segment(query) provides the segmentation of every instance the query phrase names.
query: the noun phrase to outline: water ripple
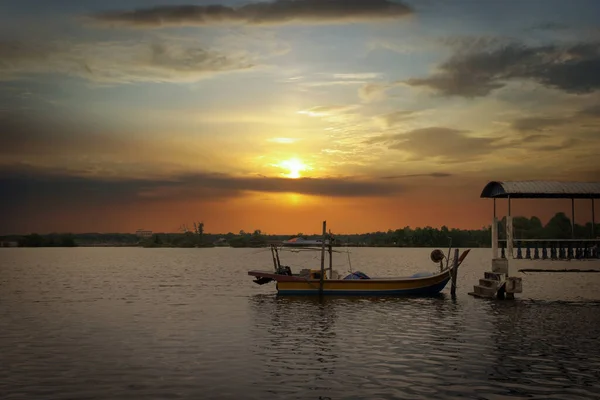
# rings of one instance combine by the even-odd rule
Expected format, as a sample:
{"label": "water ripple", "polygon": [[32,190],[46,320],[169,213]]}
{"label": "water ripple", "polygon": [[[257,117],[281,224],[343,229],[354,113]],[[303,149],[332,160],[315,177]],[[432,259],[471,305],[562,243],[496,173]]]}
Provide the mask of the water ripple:
{"label": "water ripple", "polygon": [[[268,259],[245,249],[0,249],[0,399],[266,399],[600,399],[600,298],[598,277],[570,275],[559,280],[538,276],[525,276],[524,295],[514,302],[483,301],[466,296],[467,287],[477,282],[486,268],[488,250],[474,249],[463,266],[457,300],[450,299],[447,289],[438,297],[404,299],[382,298],[328,298],[276,297],[272,285],[254,286],[245,270],[268,267]],[[352,265],[379,265],[371,274],[406,274],[422,271],[429,249],[357,249]],[[308,265],[310,257],[300,254],[296,264]]]}

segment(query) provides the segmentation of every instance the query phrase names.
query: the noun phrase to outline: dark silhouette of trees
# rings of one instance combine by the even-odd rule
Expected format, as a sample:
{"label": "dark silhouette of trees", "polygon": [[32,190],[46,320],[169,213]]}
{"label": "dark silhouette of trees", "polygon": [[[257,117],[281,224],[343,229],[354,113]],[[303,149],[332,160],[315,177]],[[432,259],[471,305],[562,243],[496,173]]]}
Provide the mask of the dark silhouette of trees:
{"label": "dark silhouette of trees", "polygon": [[[105,234],[94,233],[74,234],[55,234],[41,235],[34,233],[22,236],[11,235],[0,238],[0,240],[17,240],[21,247],[64,247],[97,245],[112,246],[177,247],[213,247],[215,242],[219,241],[219,245],[223,245],[223,239],[232,247],[262,247],[274,242],[280,242],[295,237],[302,237],[309,240],[320,238],[320,235],[308,235],[300,233],[296,235],[268,235],[256,228],[251,234],[241,229],[237,235],[231,232],[224,234],[212,234],[204,232],[204,223],[194,223],[194,230],[190,231],[184,225],[181,233],[155,233],[150,238],[142,239],[134,234],[113,233]],[[473,230],[453,229],[443,226],[441,228],[425,227],[412,228],[407,226],[399,229],[358,234],[334,234],[334,245],[386,247],[445,247],[452,241],[452,246],[463,247],[487,247],[491,245],[491,226]],[[538,217],[513,217],[513,238],[518,239],[571,239],[571,220],[563,213],[557,213],[544,226]],[[592,238],[591,222],[584,225],[575,225],[575,237],[581,239]],[[505,239],[506,217],[499,221],[499,239]],[[595,225],[595,237],[600,236],[600,224]]]}

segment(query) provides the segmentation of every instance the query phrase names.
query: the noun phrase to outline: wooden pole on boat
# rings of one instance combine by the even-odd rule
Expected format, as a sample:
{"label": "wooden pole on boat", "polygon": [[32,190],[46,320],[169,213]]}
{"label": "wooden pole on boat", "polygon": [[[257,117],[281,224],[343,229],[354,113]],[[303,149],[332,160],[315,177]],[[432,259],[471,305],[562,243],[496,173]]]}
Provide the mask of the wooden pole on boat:
{"label": "wooden pole on boat", "polygon": [[271,243],[270,248],[272,255],[272,257],[274,265],[274,269],[276,273],[278,269],[278,267],[277,262],[275,257],[274,248],[274,247]]}
{"label": "wooden pole on boat", "polygon": [[326,221],[323,221],[322,242],[321,257],[320,284],[319,288],[319,292],[321,295],[323,291],[324,279],[324,272],[325,247],[326,227]]}
{"label": "wooden pole on boat", "polygon": [[280,259],[279,256],[277,248],[275,245],[272,245],[274,250],[275,256],[276,256],[277,268],[280,269],[281,267]]}
{"label": "wooden pole on boat", "polygon": [[451,296],[456,296],[456,290],[457,272],[459,265],[459,250],[460,249],[456,248],[454,254],[453,267],[451,271]]}

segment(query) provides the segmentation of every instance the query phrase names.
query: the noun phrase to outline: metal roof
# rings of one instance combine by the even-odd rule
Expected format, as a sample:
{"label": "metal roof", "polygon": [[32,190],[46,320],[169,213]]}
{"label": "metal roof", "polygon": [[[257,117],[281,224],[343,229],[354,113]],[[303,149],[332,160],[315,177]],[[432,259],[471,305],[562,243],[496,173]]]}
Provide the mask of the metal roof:
{"label": "metal roof", "polygon": [[490,181],[484,188],[481,194],[480,198],[527,198],[531,199],[536,198],[600,198],[600,182],[571,182],[549,181]]}

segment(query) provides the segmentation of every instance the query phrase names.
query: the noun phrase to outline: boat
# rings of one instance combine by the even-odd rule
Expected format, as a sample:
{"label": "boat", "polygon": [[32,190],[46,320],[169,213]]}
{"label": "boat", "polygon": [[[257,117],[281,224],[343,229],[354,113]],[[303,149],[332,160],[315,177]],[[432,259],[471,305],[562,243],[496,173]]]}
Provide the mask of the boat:
{"label": "boat", "polygon": [[[288,240],[282,242],[282,246],[289,247],[308,247],[321,246],[323,241],[322,239],[317,239],[313,240],[305,239],[302,237],[295,237]],[[325,240],[325,244],[327,245],[329,244],[329,240]]]}
{"label": "boat", "polygon": [[[290,267],[281,264],[279,253],[280,249],[276,245],[271,245],[271,251],[274,269],[270,271],[252,270],[248,271],[248,275],[255,277],[254,283],[262,285],[272,282],[276,283],[277,295],[343,295],[378,296],[382,295],[403,296],[429,296],[439,294],[452,279],[455,283],[457,269],[469,253],[470,249],[465,250],[459,257],[457,248],[455,251],[454,260],[450,261],[451,245],[446,256],[440,249],[433,250],[430,256],[431,260],[438,265],[439,270],[434,272],[423,272],[405,277],[370,277],[362,271],[352,271],[351,264],[349,274],[344,276],[333,270],[332,263],[333,253],[342,253],[331,248],[331,235],[327,236],[324,221],[323,226],[323,237],[321,248],[290,249],[290,251],[300,251],[321,250],[321,269],[304,269],[294,274]],[[329,268],[325,269],[325,252],[329,253]]]}

